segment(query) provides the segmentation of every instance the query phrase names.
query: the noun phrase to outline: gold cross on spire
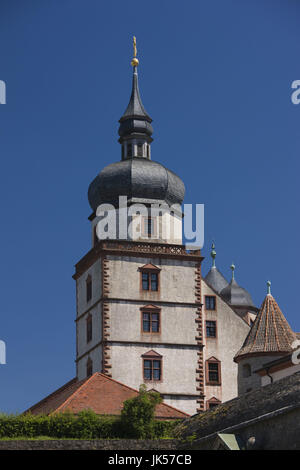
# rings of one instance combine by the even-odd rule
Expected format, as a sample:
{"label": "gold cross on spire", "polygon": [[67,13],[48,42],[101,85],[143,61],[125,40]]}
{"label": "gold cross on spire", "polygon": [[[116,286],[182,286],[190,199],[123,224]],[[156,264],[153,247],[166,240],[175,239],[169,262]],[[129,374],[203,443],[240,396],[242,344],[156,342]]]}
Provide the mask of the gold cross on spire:
{"label": "gold cross on spire", "polygon": [[135,67],[139,64],[139,62],[136,56],[137,56],[136,38],[134,35],[133,37],[133,58],[131,62],[131,64],[134,68]]}

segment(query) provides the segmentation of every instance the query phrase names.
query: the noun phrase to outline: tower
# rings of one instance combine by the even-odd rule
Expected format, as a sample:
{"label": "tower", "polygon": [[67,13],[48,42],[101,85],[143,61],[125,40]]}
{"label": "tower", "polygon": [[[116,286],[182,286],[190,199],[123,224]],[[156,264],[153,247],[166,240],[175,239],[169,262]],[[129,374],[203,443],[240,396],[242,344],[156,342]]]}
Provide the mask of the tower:
{"label": "tower", "polygon": [[[129,103],[119,122],[119,142],[121,146],[121,160],[104,168],[89,186],[88,197],[93,212],[90,217],[92,232],[92,248],[76,265],[75,279],[77,296],[76,345],[77,379],[81,380],[97,371],[136,389],[143,383],[149,388],[160,392],[165,402],[190,414],[204,409],[204,380],[201,293],[201,251],[189,251],[181,244],[182,218],[180,209],[184,196],[184,184],[177,175],[159,163],[151,160],[152,120],[145,110],[139,94],[136,49],[132,63],[133,71],[132,91]],[[114,221],[118,227],[115,239],[98,239],[97,230],[103,216],[98,214],[98,207],[106,203],[107,213],[116,214]],[[119,204],[119,196],[127,197],[128,213],[125,217]],[[169,210],[151,211],[153,203]],[[127,233],[119,229],[121,220],[126,221]],[[137,210],[136,204],[142,204],[146,211]]]}
{"label": "tower", "polygon": [[244,342],[243,346],[236,354],[234,359],[238,366],[238,393],[239,395],[257,388],[261,387],[261,379],[259,375],[254,372],[270,361],[277,359],[292,351],[292,344],[298,338],[292,330],[274,298],[271,294],[270,281],[268,281],[268,292],[261,306],[260,310],[252,327]]}

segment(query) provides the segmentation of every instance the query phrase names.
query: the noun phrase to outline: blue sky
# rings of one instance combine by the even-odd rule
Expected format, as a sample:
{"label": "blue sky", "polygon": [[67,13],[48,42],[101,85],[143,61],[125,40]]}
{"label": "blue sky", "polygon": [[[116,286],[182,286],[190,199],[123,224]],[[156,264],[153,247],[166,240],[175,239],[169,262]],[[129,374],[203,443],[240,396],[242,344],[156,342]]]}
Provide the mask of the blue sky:
{"label": "blue sky", "polygon": [[249,290],[256,304],[260,305],[266,292],[266,280],[271,278],[273,294],[294,329],[300,331],[299,307],[297,301],[299,274],[299,185],[300,107],[291,103],[291,82],[300,78],[299,1],[269,0],[192,0],[112,1],[82,0],[0,0],[0,78],[7,84],[7,105],[0,105],[0,146],[1,150],[0,199],[2,220],[0,237],[1,275],[0,339],[7,343],[7,365],[0,367],[0,410],[8,412],[22,411],[75,375],[75,284],[72,278],[75,263],[90,249],[89,207],[86,193],[89,183],[104,166],[120,159],[120,147],[117,141],[118,120],[127,106],[131,85],[132,34],[137,36],[138,45],[140,90],[145,108],[153,119],[154,135],[152,157],[180,175],[186,184],[185,203],[205,203],[205,238],[203,270],[205,274],[210,264],[208,253],[212,237],[216,241],[218,266],[225,276],[230,277],[230,264],[235,261],[237,281]]}

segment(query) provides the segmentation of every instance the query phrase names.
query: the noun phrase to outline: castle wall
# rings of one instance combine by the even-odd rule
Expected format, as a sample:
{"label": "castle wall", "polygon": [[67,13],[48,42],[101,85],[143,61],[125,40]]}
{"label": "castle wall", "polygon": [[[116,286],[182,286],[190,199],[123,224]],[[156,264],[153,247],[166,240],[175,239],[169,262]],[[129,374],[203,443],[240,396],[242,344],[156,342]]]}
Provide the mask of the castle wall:
{"label": "castle wall", "polygon": [[[228,401],[238,395],[237,385],[238,367],[233,358],[242,345],[249,331],[249,327],[245,321],[240,318],[228,304],[207,285],[205,281],[202,281],[203,324],[204,333],[203,335],[205,344],[204,351],[204,357],[205,361],[213,357],[217,358],[221,363],[221,385],[205,385],[205,399],[207,401],[214,397],[222,402]],[[212,338],[206,337],[205,320],[215,320],[217,323],[217,338]],[[205,295],[216,296],[216,311],[206,311],[205,306]]]}

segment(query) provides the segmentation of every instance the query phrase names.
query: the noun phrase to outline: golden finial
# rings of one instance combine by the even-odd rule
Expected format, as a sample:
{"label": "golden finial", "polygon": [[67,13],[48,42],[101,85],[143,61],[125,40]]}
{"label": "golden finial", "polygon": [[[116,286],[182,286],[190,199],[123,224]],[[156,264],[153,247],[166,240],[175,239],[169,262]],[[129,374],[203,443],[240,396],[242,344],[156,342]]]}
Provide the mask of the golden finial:
{"label": "golden finial", "polygon": [[131,65],[134,67],[138,66],[139,62],[139,61],[136,56],[137,56],[136,38],[134,35],[133,37],[133,58],[131,62]]}

